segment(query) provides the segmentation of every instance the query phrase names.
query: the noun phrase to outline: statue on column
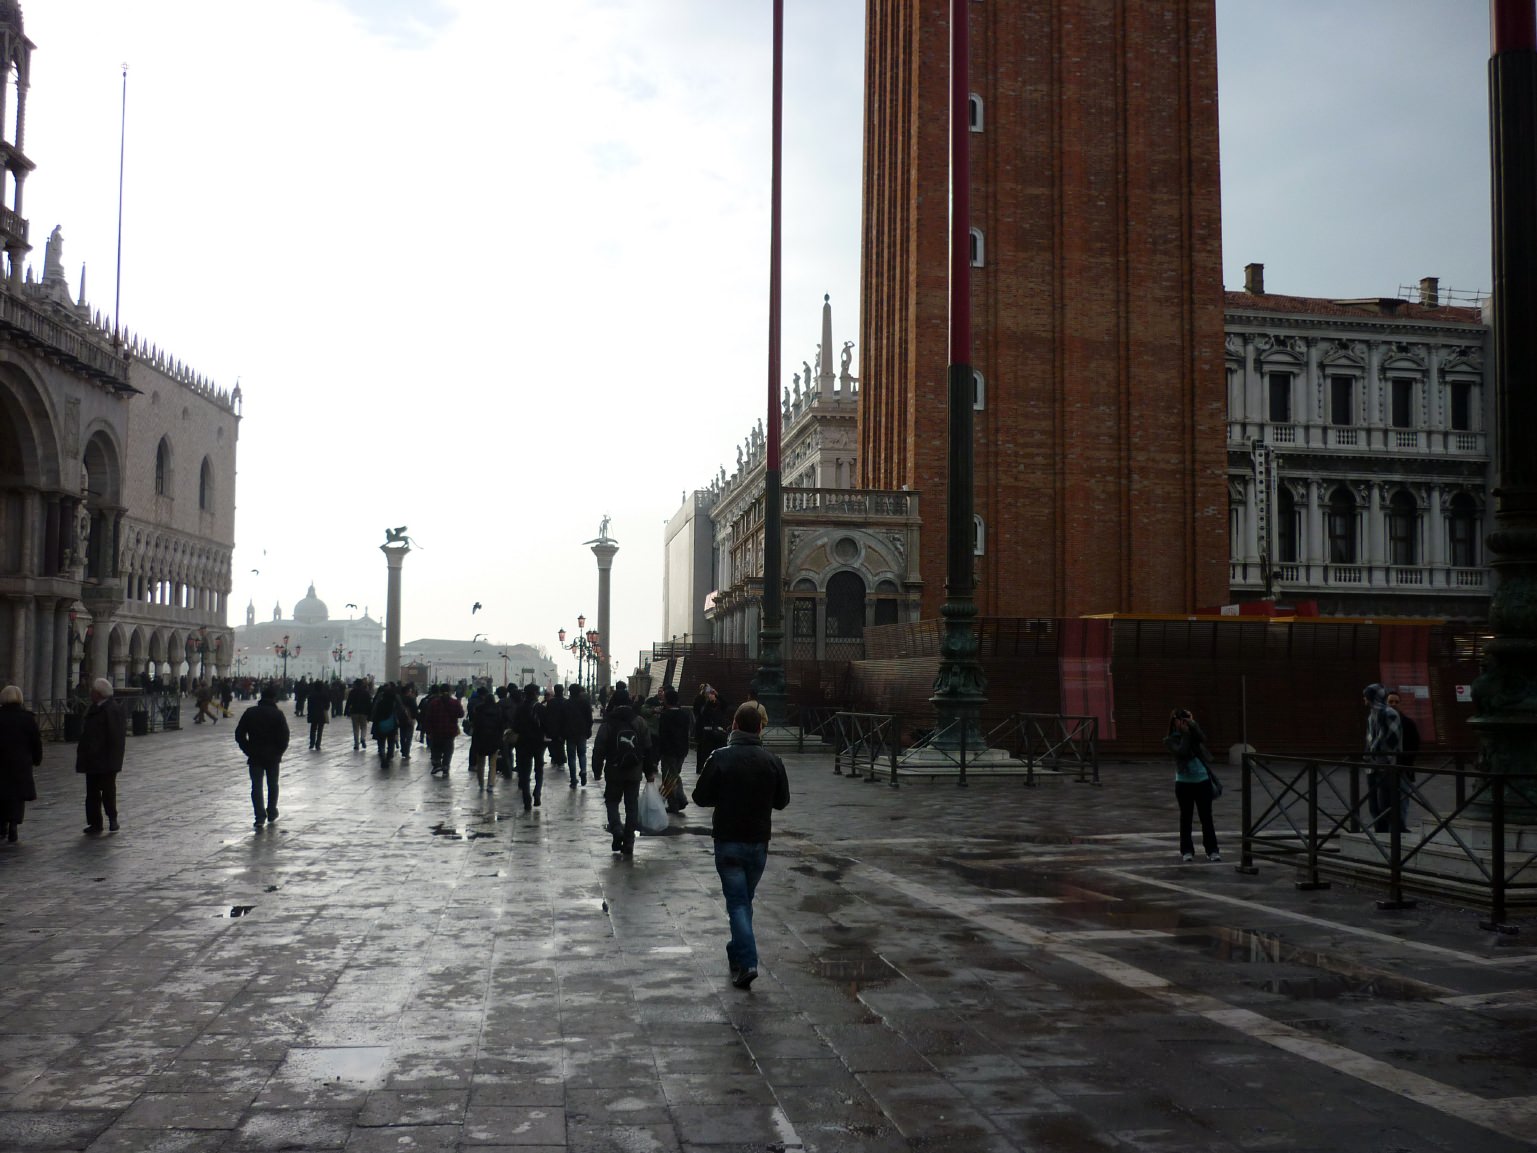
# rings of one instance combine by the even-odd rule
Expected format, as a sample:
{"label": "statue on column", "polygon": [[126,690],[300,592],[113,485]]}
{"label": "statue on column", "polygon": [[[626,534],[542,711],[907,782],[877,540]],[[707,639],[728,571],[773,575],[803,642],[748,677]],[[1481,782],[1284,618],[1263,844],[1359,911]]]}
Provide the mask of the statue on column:
{"label": "statue on column", "polygon": [[74,574],[74,579],[81,580],[85,579],[89,553],[89,543],[91,527],[91,514],[85,502],[83,498],[76,503],[74,530],[74,543],[70,559],[70,567]]}

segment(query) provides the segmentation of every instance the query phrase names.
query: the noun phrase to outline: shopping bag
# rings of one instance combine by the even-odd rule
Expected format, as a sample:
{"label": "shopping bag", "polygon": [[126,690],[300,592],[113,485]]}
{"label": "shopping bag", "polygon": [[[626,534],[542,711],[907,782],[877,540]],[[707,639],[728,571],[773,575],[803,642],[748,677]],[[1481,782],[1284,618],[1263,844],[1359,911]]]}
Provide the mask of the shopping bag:
{"label": "shopping bag", "polygon": [[670,819],[665,803],[654,781],[648,781],[643,784],[639,796],[638,824],[642,831],[654,834],[664,832],[670,827]]}

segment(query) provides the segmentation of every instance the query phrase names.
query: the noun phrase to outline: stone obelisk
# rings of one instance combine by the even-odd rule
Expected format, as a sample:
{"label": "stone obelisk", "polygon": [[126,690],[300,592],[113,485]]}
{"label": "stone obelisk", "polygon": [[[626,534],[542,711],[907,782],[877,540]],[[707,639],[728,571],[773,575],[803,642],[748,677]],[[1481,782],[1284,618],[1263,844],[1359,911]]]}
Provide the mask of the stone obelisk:
{"label": "stone obelisk", "polygon": [[609,517],[606,513],[600,523],[599,537],[587,542],[597,561],[599,582],[598,589],[598,614],[597,625],[599,654],[597,683],[600,690],[611,688],[610,610],[610,582],[613,559],[619,548],[618,541],[608,536]]}
{"label": "stone obelisk", "polygon": [[405,528],[387,531],[386,543],[379,547],[386,557],[388,572],[386,623],[386,644],[384,680],[395,681],[400,678],[401,612],[401,577],[403,562],[410,549]]}

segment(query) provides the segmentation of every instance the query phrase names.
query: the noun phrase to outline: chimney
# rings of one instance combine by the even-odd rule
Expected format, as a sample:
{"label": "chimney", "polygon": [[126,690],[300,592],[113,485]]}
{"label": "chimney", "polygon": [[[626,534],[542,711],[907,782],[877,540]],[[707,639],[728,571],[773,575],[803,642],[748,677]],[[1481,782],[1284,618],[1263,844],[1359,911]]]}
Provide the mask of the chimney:
{"label": "chimney", "polygon": [[1264,281],[1264,265],[1260,263],[1251,263],[1245,266],[1245,291],[1251,294],[1260,295],[1265,294]]}
{"label": "chimney", "polygon": [[1439,283],[1437,277],[1423,277],[1419,282],[1420,295],[1419,302],[1423,306],[1432,308],[1439,307]]}

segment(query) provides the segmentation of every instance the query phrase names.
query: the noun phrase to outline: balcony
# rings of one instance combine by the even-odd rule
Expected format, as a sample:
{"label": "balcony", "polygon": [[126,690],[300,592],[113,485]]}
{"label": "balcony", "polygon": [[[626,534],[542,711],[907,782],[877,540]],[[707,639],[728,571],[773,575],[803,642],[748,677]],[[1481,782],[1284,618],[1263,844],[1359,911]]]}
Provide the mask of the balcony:
{"label": "balcony", "polygon": [[1275,423],[1231,420],[1228,424],[1228,445],[1230,449],[1247,449],[1255,438],[1266,444],[1293,450],[1312,450],[1347,449],[1353,452],[1427,458],[1452,457],[1476,460],[1488,457],[1487,433],[1441,429],[1401,429],[1377,426],[1339,426],[1321,423],[1317,424]]}
{"label": "balcony", "polygon": [[[1446,594],[1478,597],[1487,596],[1490,585],[1488,571],[1482,568],[1439,565],[1342,564],[1311,562],[1285,562],[1274,565],[1273,574],[1276,590],[1288,596],[1305,597],[1310,592],[1360,592],[1379,590],[1389,595],[1395,592],[1423,594]],[[1230,588],[1236,591],[1263,592],[1263,572],[1257,561],[1234,561],[1230,562]]]}

